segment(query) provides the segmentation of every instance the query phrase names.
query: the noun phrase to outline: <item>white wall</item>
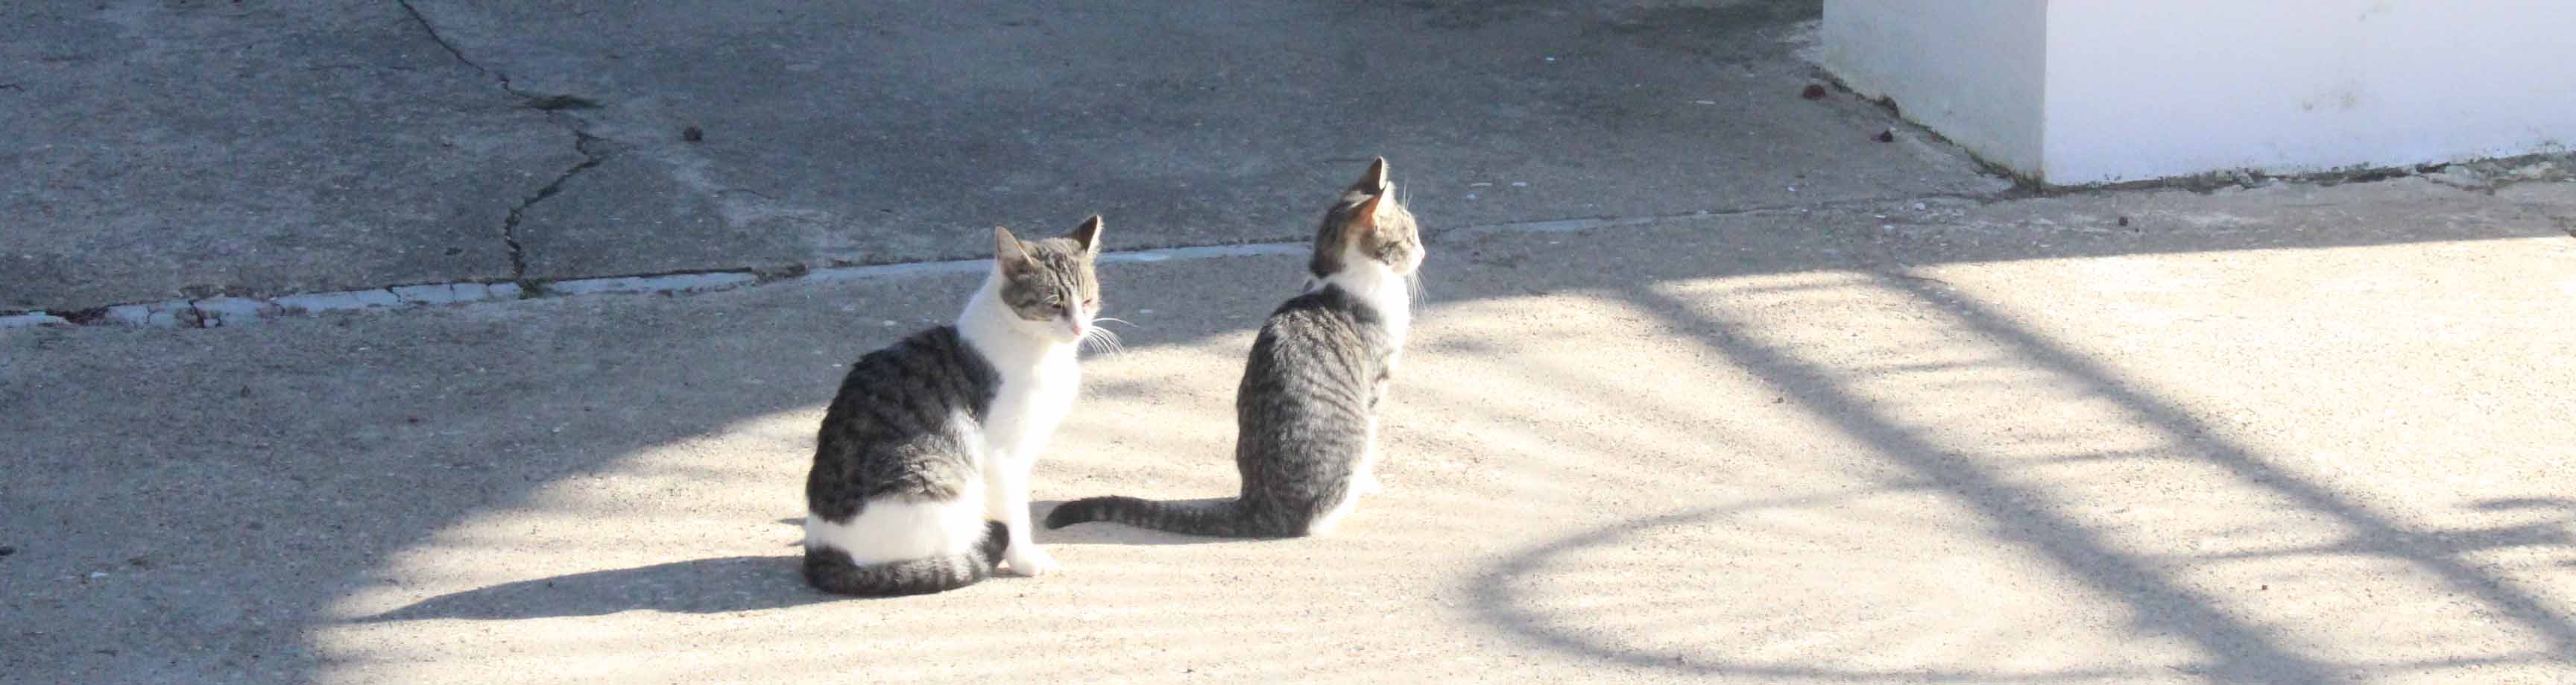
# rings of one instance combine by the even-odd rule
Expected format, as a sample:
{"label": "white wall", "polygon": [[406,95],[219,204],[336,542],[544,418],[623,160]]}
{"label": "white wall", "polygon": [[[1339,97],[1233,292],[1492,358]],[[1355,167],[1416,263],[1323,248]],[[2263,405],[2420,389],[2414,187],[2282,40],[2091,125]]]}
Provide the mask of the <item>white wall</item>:
{"label": "white wall", "polygon": [[[2394,166],[2566,150],[2576,143],[2576,2],[2556,0],[1827,0],[1821,62],[1865,93],[1892,95],[1908,116],[1995,162],[2058,185],[2151,179],[2241,168],[2297,174],[2354,166]],[[2020,82],[2034,65],[2041,72],[2037,89]],[[2043,23],[2035,34],[2025,27],[2034,11]]]}
{"label": "white wall", "polygon": [[2390,166],[2562,150],[2576,139],[2576,1],[2541,0],[2051,0],[2048,15],[2044,171],[2051,182],[2078,183],[2154,178],[2247,167],[2287,173],[2320,171],[2347,166]]}
{"label": "white wall", "polygon": [[2037,168],[2042,162],[2045,0],[1831,0],[1824,7],[1819,62],[1847,85],[1867,97],[1890,97],[1910,120],[1926,125],[1991,161],[2018,169]]}

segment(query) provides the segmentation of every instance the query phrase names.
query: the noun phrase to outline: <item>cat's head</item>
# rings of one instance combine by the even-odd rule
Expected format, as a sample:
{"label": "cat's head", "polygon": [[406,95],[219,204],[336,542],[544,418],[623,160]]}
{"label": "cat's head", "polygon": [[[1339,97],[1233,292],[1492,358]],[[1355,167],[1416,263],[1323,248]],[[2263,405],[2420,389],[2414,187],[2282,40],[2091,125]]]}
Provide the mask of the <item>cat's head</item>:
{"label": "cat's head", "polygon": [[995,260],[999,299],[1015,316],[1022,331],[1062,343],[1077,342],[1090,332],[1101,308],[1095,265],[1100,250],[1099,237],[1103,219],[1095,215],[1063,237],[1028,241],[1017,239],[1007,228],[995,227]]}
{"label": "cat's head", "polygon": [[1398,276],[1410,276],[1419,267],[1426,254],[1414,217],[1401,205],[1388,178],[1387,161],[1382,157],[1376,159],[1361,179],[1346,190],[1338,202],[1327,213],[1319,229],[1309,270],[1319,280],[1352,268],[1373,264],[1385,266]]}

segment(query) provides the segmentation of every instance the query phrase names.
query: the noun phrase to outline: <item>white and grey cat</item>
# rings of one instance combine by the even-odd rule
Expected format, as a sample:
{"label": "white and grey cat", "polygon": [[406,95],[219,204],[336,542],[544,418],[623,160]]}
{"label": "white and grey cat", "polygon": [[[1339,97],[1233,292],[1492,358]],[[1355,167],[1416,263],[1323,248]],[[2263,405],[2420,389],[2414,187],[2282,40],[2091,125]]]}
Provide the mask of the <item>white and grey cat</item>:
{"label": "white and grey cat", "polygon": [[1378,418],[1409,328],[1412,281],[1426,253],[1413,217],[1395,198],[1383,157],[1329,209],[1317,233],[1307,290],[1273,311],[1254,344],[1238,391],[1236,461],[1242,485],[1236,498],[1170,502],[1116,496],[1088,498],[1062,504],[1046,517],[1050,529],[1091,521],[1109,521],[1178,533],[1231,537],[1286,537],[1328,534],[1352,509],[1358,496],[1378,490],[1376,477]]}
{"label": "white and grey cat", "polygon": [[1106,334],[1093,325],[1101,306],[1094,266],[1100,251],[1101,218],[1094,216],[1063,238],[1023,241],[997,227],[994,266],[953,325],[926,329],[854,362],[822,422],[814,464],[808,479],[804,576],[818,589],[849,595],[889,596],[931,593],[962,587],[988,577],[1000,562],[1022,576],[1055,571],[1057,563],[1031,540],[1029,493],[1031,468],[1079,394],[1078,346],[1087,339]]}

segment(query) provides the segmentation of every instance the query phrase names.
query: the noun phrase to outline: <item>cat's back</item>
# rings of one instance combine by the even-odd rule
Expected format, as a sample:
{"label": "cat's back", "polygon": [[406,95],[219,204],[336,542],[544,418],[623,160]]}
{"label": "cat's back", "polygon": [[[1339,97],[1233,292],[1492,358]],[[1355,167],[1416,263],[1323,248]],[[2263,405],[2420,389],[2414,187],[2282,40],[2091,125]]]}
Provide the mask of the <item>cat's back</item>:
{"label": "cat's back", "polygon": [[1318,385],[1355,387],[1371,375],[1389,349],[1381,318],[1368,305],[1336,287],[1328,286],[1293,297],[1273,311],[1255,340],[1239,396],[1239,404],[1247,401],[1260,402],[1291,388],[1312,388]]}
{"label": "cat's back", "polygon": [[827,503],[902,494],[937,498],[973,471],[971,448],[963,442],[975,438],[973,424],[984,419],[1000,381],[994,369],[952,326],[943,326],[919,331],[891,345],[866,354],[851,365],[826,413],[817,438],[816,463],[807,485],[818,509],[842,509]]}
{"label": "cat's back", "polygon": [[1338,287],[1328,285],[1290,299],[1274,310],[1265,324],[1260,337],[1274,347],[1282,345],[1369,348],[1383,345],[1383,319],[1372,307]]}
{"label": "cat's back", "polygon": [[835,397],[830,413],[845,414],[872,406],[886,408],[915,406],[930,403],[967,406],[980,418],[999,382],[999,375],[953,326],[941,326],[919,331],[895,343],[864,355],[851,365]]}

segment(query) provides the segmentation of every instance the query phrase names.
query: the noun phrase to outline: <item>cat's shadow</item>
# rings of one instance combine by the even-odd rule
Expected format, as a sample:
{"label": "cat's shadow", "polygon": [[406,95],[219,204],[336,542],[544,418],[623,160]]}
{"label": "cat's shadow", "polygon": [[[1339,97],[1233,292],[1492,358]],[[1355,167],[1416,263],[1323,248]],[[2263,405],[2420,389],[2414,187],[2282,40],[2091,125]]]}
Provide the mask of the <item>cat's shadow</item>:
{"label": "cat's shadow", "polygon": [[[704,614],[763,610],[850,599],[813,590],[800,578],[801,555],[735,556],[680,561],[630,568],[585,572],[495,585],[438,596],[358,620],[365,623],[434,619],[500,620],[613,614],[633,610]],[[1041,544],[1179,545],[1232,542],[1237,540],[1172,534],[1107,523],[1088,523],[1052,531],[1041,527],[1035,534]],[[1042,521],[1061,501],[1033,502],[1033,520]],[[802,527],[804,516],[777,519],[778,524]]]}
{"label": "cat's shadow", "polygon": [[799,556],[736,556],[679,561],[632,568],[586,572],[502,584],[437,596],[357,621],[364,623],[433,619],[505,620],[547,617],[606,615],[635,609],[677,613],[724,613],[788,607],[845,598],[814,591],[801,580]]}

